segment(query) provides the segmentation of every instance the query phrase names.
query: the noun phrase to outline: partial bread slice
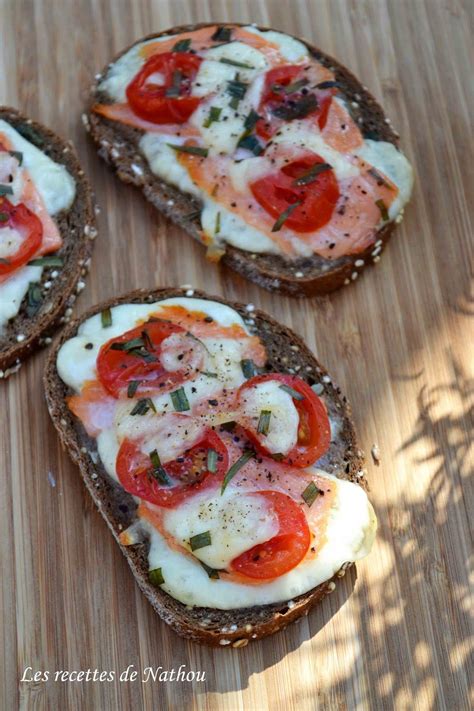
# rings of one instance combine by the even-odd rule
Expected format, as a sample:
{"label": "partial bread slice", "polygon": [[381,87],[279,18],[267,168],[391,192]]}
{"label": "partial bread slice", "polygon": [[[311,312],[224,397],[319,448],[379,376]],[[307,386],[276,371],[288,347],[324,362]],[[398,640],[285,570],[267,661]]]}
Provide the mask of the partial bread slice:
{"label": "partial bread slice", "polygon": [[[179,634],[194,641],[216,646],[245,646],[248,641],[272,634],[304,614],[334,588],[337,576],[291,601],[268,605],[234,610],[219,610],[207,608],[190,608],[179,602],[160,589],[152,586],[148,579],[147,542],[125,547],[119,544],[119,535],[134,522],[136,505],[133,499],[110,479],[99,459],[95,440],[89,437],[81,424],[68,409],[66,398],[71,392],[58,375],[56,364],[57,354],[62,344],[76,334],[80,324],[93,315],[113,306],[124,303],[146,303],[186,294],[182,289],[164,288],[153,291],[139,290],[94,307],[64,329],[59,341],[49,356],[44,377],[47,404],[50,414],[64,447],[79,466],[81,475],[93,499],[125,555],[139,586],[161,618]],[[366,488],[363,467],[363,454],[358,448],[348,402],[303,342],[296,334],[261,311],[251,311],[250,326],[261,339],[267,350],[269,371],[295,372],[311,384],[319,383],[318,391],[325,401],[330,418],[337,423],[335,438],[328,452],[318,463],[319,467],[341,478],[354,481]],[[244,305],[195,291],[193,296],[230,305],[249,323],[250,314]]]}
{"label": "partial bread slice", "polygon": [[[41,283],[43,301],[37,313],[31,317],[26,314],[27,295],[23,300],[19,313],[9,321],[0,337],[0,377],[4,378],[20,368],[22,360],[39,347],[50,342],[51,336],[60,324],[69,320],[69,310],[83,286],[82,278],[87,274],[94,239],[97,233],[91,189],[71,142],[66,141],[44,126],[26,117],[15,109],[7,107],[0,107],[0,118],[7,122],[28,140],[56,162],[64,165],[75,180],[76,188],[75,200],[69,210],[61,212],[54,216],[63,240],[61,248],[54,254],[63,258],[63,266],[43,267]],[[60,273],[52,279],[52,272]]]}
{"label": "partial bread slice", "polygon": [[[377,262],[395,226],[393,221],[386,224],[374,237],[373,244],[363,252],[330,260],[317,255],[289,260],[279,255],[254,254],[228,245],[222,263],[254,282],[267,289],[296,296],[310,296],[331,292],[354,281],[367,265]],[[85,127],[99,147],[98,153],[112,168],[122,181],[139,187],[145,196],[153,205],[194,238],[200,241],[199,200],[180,191],[152,173],[145,158],[140,152],[138,145],[142,134],[141,130],[107,119],[90,111],[94,103],[110,103],[111,99],[97,88],[107,71],[107,66],[96,81],[87,115],[83,116]],[[398,147],[398,135],[392,128],[382,109],[370,93],[351,72],[333,58],[313,46],[306,40],[296,37],[307,46],[313,56],[325,66],[332,70],[351,108],[351,112],[365,137],[389,142]],[[177,27],[140,39],[137,43],[166,35],[172,35],[205,27],[209,22]],[[112,63],[131,48],[129,47],[115,57]],[[228,23],[228,25],[238,25],[243,23]],[[258,27],[263,31],[270,28]]]}

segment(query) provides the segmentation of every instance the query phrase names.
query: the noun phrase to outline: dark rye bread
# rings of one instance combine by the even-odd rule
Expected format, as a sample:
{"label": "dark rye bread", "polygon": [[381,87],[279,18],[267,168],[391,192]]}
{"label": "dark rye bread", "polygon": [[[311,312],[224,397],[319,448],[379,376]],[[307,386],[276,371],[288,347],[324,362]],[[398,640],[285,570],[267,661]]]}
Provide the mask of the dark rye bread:
{"label": "dark rye bread", "polygon": [[[391,221],[377,232],[371,245],[363,252],[331,260],[317,255],[292,259],[276,255],[255,254],[227,245],[226,252],[221,261],[235,271],[266,289],[295,296],[312,296],[333,291],[354,281],[367,265],[378,262],[381,254],[395,226]],[[200,242],[200,200],[180,191],[152,173],[145,158],[137,147],[143,131],[105,118],[90,111],[94,103],[111,103],[111,99],[98,89],[98,85],[107,72],[107,66],[96,79],[88,112],[83,117],[85,127],[99,147],[98,153],[112,168],[123,182],[130,183],[140,188],[147,199],[159,210]],[[306,45],[314,58],[333,71],[355,120],[359,125],[364,137],[389,142],[398,147],[398,134],[394,131],[380,106],[369,92],[347,68],[303,39],[295,37]],[[184,25],[143,37],[138,42],[166,35],[173,35],[205,27],[208,23]],[[114,61],[131,48],[129,47],[115,57]],[[238,23],[230,23],[224,26],[240,25]],[[260,31],[271,29],[259,26]]]}
{"label": "dark rye bread", "polygon": [[[93,499],[125,555],[139,586],[161,618],[183,637],[213,646],[243,647],[251,640],[272,634],[308,612],[313,606],[334,589],[336,580],[344,574],[347,564],[332,579],[293,600],[276,604],[224,611],[199,607],[191,608],[177,601],[159,588],[154,587],[148,582],[147,542],[125,547],[119,543],[118,536],[134,522],[136,505],[133,498],[112,481],[105,471],[98,456],[95,440],[89,437],[81,424],[68,409],[65,398],[72,392],[59,377],[56,367],[57,354],[62,344],[77,333],[79,325],[95,313],[122,303],[146,303],[187,294],[183,289],[164,288],[153,291],[138,290],[95,307],[66,327],[48,359],[44,377],[46,399],[50,414],[64,447],[79,466],[81,475]],[[293,332],[259,310],[249,312],[244,304],[229,302],[219,297],[212,297],[195,290],[193,296],[227,304],[240,313],[250,327],[261,339],[267,350],[269,371],[296,372],[311,384],[319,384],[317,390],[325,401],[330,417],[338,423],[339,431],[327,454],[318,462],[318,466],[344,479],[354,481],[366,488],[363,453],[358,449],[349,405],[346,399],[300,338]]]}
{"label": "dark rye bread", "polygon": [[54,254],[63,258],[62,266],[43,267],[41,282],[42,303],[34,315],[27,315],[28,294],[23,300],[18,314],[10,320],[0,335],[0,377],[4,378],[19,369],[24,358],[41,346],[51,342],[51,336],[61,323],[67,322],[70,317],[70,309],[84,284],[82,278],[87,274],[94,239],[97,234],[91,189],[71,142],[64,140],[47,128],[23,115],[14,108],[0,107],[0,118],[6,121],[29,141],[56,162],[64,165],[75,180],[76,186],[75,200],[68,211],[63,211],[54,216],[63,240],[62,247]]}

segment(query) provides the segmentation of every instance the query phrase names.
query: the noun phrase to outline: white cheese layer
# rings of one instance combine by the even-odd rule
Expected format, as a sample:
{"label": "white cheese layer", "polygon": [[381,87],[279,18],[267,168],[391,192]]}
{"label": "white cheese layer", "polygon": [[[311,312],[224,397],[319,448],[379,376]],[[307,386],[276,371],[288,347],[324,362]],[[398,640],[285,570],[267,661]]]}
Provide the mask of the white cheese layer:
{"label": "white cheese layer", "polygon": [[277,518],[264,497],[241,493],[228,486],[223,495],[215,492],[204,492],[189,499],[178,508],[167,510],[163,517],[163,527],[180,544],[191,551],[190,538],[204,532],[209,531],[212,543],[193,552],[196,557],[210,567],[217,569],[227,567],[233,559],[254,546],[270,539],[278,533],[279,527]]}
{"label": "white cheese layer", "polygon": [[21,303],[27,292],[30,282],[37,282],[41,279],[42,267],[38,266],[25,266],[24,268],[17,271],[7,280],[0,284],[0,330],[4,327],[8,320],[16,316],[20,308]]}
{"label": "white cheese layer", "polygon": [[241,396],[241,406],[243,415],[247,418],[248,423],[252,430],[257,433],[262,411],[270,414],[267,434],[259,434],[260,440],[267,450],[274,454],[286,454],[296,446],[298,438],[299,415],[290,394],[281,389],[282,382],[272,380],[268,380],[253,387],[247,388]]}
{"label": "white cheese layer", "polygon": [[[161,587],[174,598],[187,605],[220,609],[232,609],[287,601],[310,590],[332,577],[345,562],[359,560],[369,553],[374,540],[377,524],[373,509],[363,489],[358,485],[338,479],[318,470],[317,475],[337,483],[337,495],[330,513],[326,535],[326,541],[315,558],[305,560],[294,569],[273,581],[258,585],[244,585],[226,581],[224,574],[218,579],[211,579],[199,562],[171,548],[161,534],[149,522],[143,521],[143,527],[150,537],[149,570],[161,568],[165,582]],[[207,530],[208,524],[216,526],[216,546],[207,559],[217,561],[225,557],[225,544],[221,549],[219,540],[223,533],[220,524],[223,515],[210,518],[198,533]],[[187,536],[192,529],[186,527],[190,525],[184,515],[181,521],[172,520],[173,530]],[[199,551],[200,559],[204,561],[205,552],[205,547]],[[266,521],[262,521],[262,526],[267,526]]]}
{"label": "white cheese layer", "polygon": [[[46,209],[50,215],[54,215],[63,210],[67,210],[73,203],[76,192],[75,181],[64,166],[55,162],[35,146],[25,139],[9,124],[5,120],[0,120],[0,130],[9,140],[13,150],[22,153],[23,157],[22,165],[17,171],[12,187],[14,191],[12,202],[16,204],[20,199],[22,186],[22,171],[26,169],[43,201]],[[28,290],[29,283],[40,281],[43,268],[26,266],[16,271],[11,277],[0,283],[0,331],[4,328],[9,319],[13,318],[18,314],[22,301]]]}
{"label": "white cheese layer", "polygon": [[50,215],[54,215],[61,211],[69,209],[74,200],[76,190],[75,181],[64,166],[55,162],[39,149],[24,138],[9,124],[5,120],[0,120],[0,133],[4,133],[12,143],[13,150],[23,153],[22,168],[27,169],[45,205],[47,211]]}
{"label": "white cheese layer", "polygon": [[392,144],[388,142],[366,139],[362,147],[357,150],[355,154],[388,177],[397,187],[399,192],[396,198],[390,205],[388,211],[390,219],[394,219],[399,215],[410,198],[413,186],[414,177],[412,168],[406,157]]}

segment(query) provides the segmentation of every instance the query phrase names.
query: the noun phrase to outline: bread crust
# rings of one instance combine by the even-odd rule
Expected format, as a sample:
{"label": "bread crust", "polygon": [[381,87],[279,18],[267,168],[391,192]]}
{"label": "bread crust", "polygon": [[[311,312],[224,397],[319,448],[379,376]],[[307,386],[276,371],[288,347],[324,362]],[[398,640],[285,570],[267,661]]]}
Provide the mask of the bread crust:
{"label": "bread crust", "polygon": [[[316,255],[289,260],[279,255],[255,254],[227,245],[221,262],[246,278],[269,290],[298,297],[308,297],[329,293],[355,281],[367,265],[377,263],[396,225],[392,220],[375,233],[372,244],[361,252],[332,260]],[[139,187],[145,196],[154,206],[195,239],[202,243],[199,216],[200,200],[182,192],[153,174],[145,158],[137,146],[143,131],[113,121],[92,112],[92,107],[96,102],[110,103],[110,99],[97,88],[108,69],[108,64],[99,76],[93,88],[91,101],[84,116],[85,127],[99,148],[98,153],[110,166],[121,180]],[[336,60],[312,45],[308,40],[294,36],[308,47],[312,56],[334,72],[336,80],[342,85],[355,120],[360,127],[364,137],[387,141],[398,147],[398,137],[377,101],[350,71]],[[129,46],[114,58],[113,63],[136,44],[153,38],[195,30],[210,25],[225,26],[221,23],[200,23],[192,25],[184,25],[148,35]],[[233,26],[245,26],[245,23],[226,23]],[[263,32],[272,28],[258,26]]]}
{"label": "bread crust", "polygon": [[[207,608],[190,608],[179,602],[159,588],[154,587],[148,582],[147,542],[125,547],[119,542],[119,535],[134,522],[136,505],[132,497],[110,479],[98,458],[95,440],[87,435],[82,425],[68,409],[65,398],[71,391],[60,378],[56,366],[57,354],[63,343],[76,334],[80,324],[93,315],[122,303],[148,303],[172,297],[189,295],[184,289],[163,288],[152,291],[138,290],[96,306],[66,327],[48,358],[44,376],[44,385],[49,412],[64,447],[78,465],[83,481],[125,556],[140,588],[161,618],[183,637],[212,646],[243,647],[251,640],[261,638],[276,632],[303,615],[333,590],[342,570],[331,579],[291,601],[235,610],[218,610]],[[334,383],[303,342],[295,333],[259,310],[249,312],[244,304],[231,302],[194,290],[193,296],[226,304],[235,309],[262,340],[267,350],[269,371],[296,372],[311,384],[319,383],[330,417],[338,423],[338,432],[331,444],[329,451],[318,463],[321,468],[342,478],[356,482],[366,489],[363,452],[358,448],[349,404],[338,386]]]}
{"label": "bread crust", "polygon": [[[58,213],[54,218],[63,240],[62,247],[55,253],[65,261],[61,267],[43,267],[41,286],[43,301],[38,313],[31,317],[26,314],[26,295],[17,315],[9,321],[0,337],[0,377],[4,378],[18,370],[23,360],[38,348],[49,343],[52,335],[59,326],[69,320],[71,308],[78,294],[83,288],[83,278],[88,272],[93,243],[97,232],[91,188],[82,168],[72,143],[61,138],[48,128],[10,107],[0,107],[0,118],[6,121],[56,162],[64,165],[75,180],[76,188],[75,200],[69,210]],[[56,278],[50,278],[53,271],[59,272]]]}

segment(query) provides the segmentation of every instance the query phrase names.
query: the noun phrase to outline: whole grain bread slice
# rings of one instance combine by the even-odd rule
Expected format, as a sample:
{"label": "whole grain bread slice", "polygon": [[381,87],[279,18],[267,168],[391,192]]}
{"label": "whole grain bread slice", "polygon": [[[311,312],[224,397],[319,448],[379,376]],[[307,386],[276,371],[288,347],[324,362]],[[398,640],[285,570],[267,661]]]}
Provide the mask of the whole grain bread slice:
{"label": "whole grain bread slice", "polygon": [[[317,255],[292,259],[272,254],[255,254],[228,245],[221,262],[248,279],[269,290],[296,296],[311,296],[327,293],[353,282],[366,266],[378,262],[380,255],[391,235],[395,225],[393,221],[383,226],[374,236],[373,242],[365,251],[331,260]],[[109,64],[96,79],[87,113],[83,115],[84,125],[99,148],[98,153],[111,167],[122,181],[137,186],[154,206],[197,240],[201,242],[200,201],[167,183],[152,173],[146,160],[139,150],[139,143],[143,131],[111,120],[90,111],[95,103],[111,103],[110,97],[99,90],[100,81],[107,72]],[[306,40],[296,37],[308,47],[312,56],[333,72],[354,118],[361,130],[364,138],[387,141],[398,147],[398,134],[394,131],[380,106],[370,93],[351,72],[336,60],[312,45]],[[134,44],[157,37],[182,33],[205,27],[208,22],[177,27],[144,37]],[[112,63],[130,49],[132,45],[116,56]],[[229,23],[224,26],[236,26],[243,23]],[[271,29],[260,25],[259,29],[264,31]]]}
{"label": "whole grain bread slice", "polygon": [[[199,607],[191,608],[177,601],[162,590],[151,585],[148,579],[147,541],[126,547],[119,543],[119,534],[134,523],[136,505],[133,498],[129,495],[108,476],[99,458],[95,440],[87,435],[82,425],[67,407],[66,398],[71,392],[58,375],[56,364],[57,354],[62,344],[77,333],[80,324],[93,315],[113,306],[124,303],[147,303],[187,294],[182,289],[163,288],[152,291],[138,290],[94,307],[65,328],[49,356],[44,375],[44,384],[49,412],[64,447],[79,466],[80,473],[94,501],[124,553],[139,586],[161,618],[179,634],[194,641],[214,646],[243,647],[251,640],[272,634],[303,615],[334,589],[338,576],[291,601],[255,607],[231,610],[219,610]],[[230,302],[218,297],[212,297],[195,290],[192,296],[228,304],[242,316],[252,331],[259,336],[266,348],[268,359],[266,367],[270,371],[297,373],[315,388],[324,400],[333,424],[333,436],[329,450],[318,463],[321,468],[342,478],[356,482],[366,489],[363,454],[357,445],[350,407],[345,396],[297,335],[260,310],[249,312],[244,304]]]}
{"label": "whole grain bread slice", "polygon": [[78,294],[84,287],[83,277],[87,274],[94,240],[97,234],[91,188],[80,164],[72,143],[63,139],[47,128],[10,107],[0,107],[0,118],[7,122],[25,138],[56,162],[64,165],[75,180],[76,188],[75,200],[70,208],[55,215],[54,218],[64,243],[54,256],[62,257],[62,266],[43,267],[41,282],[41,302],[35,304],[35,311],[33,315],[26,295],[16,316],[10,320],[0,335],[0,377],[4,378],[18,370],[24,358],[41,346],[51,342],[51,336],[60,325],[69,320],[71,308]]}

